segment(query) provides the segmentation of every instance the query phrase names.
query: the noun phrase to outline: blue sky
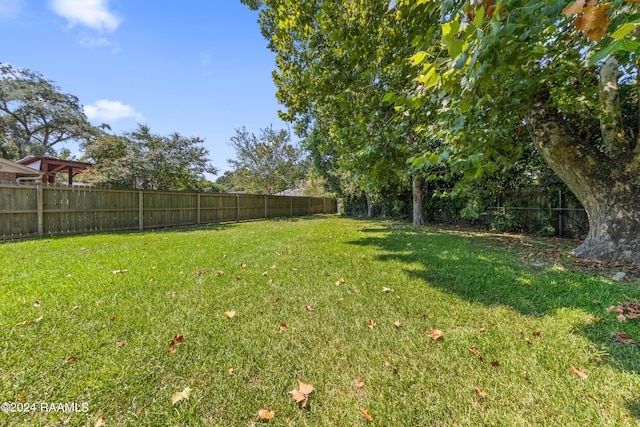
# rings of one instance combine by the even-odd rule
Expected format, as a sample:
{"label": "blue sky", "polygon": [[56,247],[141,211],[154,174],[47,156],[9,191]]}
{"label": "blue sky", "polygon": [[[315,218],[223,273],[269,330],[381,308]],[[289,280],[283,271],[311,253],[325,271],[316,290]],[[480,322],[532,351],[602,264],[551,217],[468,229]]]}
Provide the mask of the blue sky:
{"label": "blue sky", "polygon": [[287,127],[277,116],[278,105],[270,72],[275,68],[274,56],[267,48],[257,23],[257,14],[235,0],[0,0],[0,61],[39,72],[59,86],[61,91],[78,97],[93,124],[108,123],[116,133],[131,130],[139,123],[147,124],[154,133],[166,134],[177,132],[185,136],[197,136],[205,139],[212,164],[223,171],[229,169],[226,160],[236,155],[227,142],[235,133],[234,129],[244,126],[253,133],[272,124],[276,128]]}

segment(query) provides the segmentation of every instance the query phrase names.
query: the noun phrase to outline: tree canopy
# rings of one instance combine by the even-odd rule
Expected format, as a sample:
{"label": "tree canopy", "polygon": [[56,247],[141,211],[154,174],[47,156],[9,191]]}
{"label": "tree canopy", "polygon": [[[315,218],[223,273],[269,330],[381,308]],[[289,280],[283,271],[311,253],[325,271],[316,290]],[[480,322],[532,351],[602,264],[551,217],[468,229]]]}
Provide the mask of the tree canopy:
{"label": "tree canopy", "polygon": [[287,130],[276,130],[271,127],[262,129],[258,135],[248,131],[244,128],[236,129],[236,133],[229,141],[230,146],[234,148],[236,155],[235,159],[229,159],[228,163],[234,169],[228,176],[230,186],[235,189],[257,194],[275,194],[296,187],[305,176],[306,170],[306,163],[303,150],[291,142],[291,136]]}
{"label": "tree canopy", "polygon": [[4,159],[18,159],[31,155],[40,156],[53,154],[56,145],[69,141],[85,142],[99,132],[89,123],[77,98],[73,95],[61,93],[60,88],[37,72],[15,68],[7,64],[0,63],[0,153]]}
{"label": "tree canopy", "polygon": [[91,184],[121,188],[136,188],[150,190],[211,190],[215,189],[206,180],[205,173],[216,174],[217,170],[208,162],[208,151],[202,146],[203,140],[197,137],[185,137],[176,132],[166,136],[152,133],[147,125],[139,125],[136,130],[120,135],[104,133],[83,147],[88,159],[94,162],[94,166],[87,174],[87,179]]}
{"label": "tree canopy", "polygon": [[[243,2],[260,13],[260,27],[277,57],[274,78],[283,107],[282,117],[299,123],[317,151],[316,159],[332,161],[336,169],[348,170],[367,192],[384,193],[387,186],[402,186],[408,175],[434,180],[443,177],[455,180],[459,190],[503,174],[534,147],[576,195],[590,215],[590,234],[576,253],[580,256],[640,261],[640,159],[638,95],[638,61],[640,16],[638,2],[618,0],[608,3],[586,0],[572,2],[507,0],[436,1],[432,0],[354,0],[337,4],[320,1],[273,0]],[[469,205],[468,214],[482,207]]]}

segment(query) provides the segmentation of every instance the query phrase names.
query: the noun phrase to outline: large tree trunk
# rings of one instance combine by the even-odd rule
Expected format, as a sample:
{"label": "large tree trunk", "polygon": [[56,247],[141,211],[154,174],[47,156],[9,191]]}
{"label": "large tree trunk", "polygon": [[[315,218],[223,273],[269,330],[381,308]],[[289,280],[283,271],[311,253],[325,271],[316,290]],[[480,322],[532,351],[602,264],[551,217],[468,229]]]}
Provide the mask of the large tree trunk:
{"label": "large tree trunk", "polygon": [[423,197],[424,199],[422,184],[422,179],[414,175],[412,179],[413,210],[413,226],[425,226],[424,213],[424,208]]}
{"label": "large tree trunk", "polygon": [[629,148],[635,148],[635,141],[629,146],[622,146],[620,136],[611,127],[611,119],[606,123],[610,128],[604,129],[603,142],[605,146],[603,150],[578,140],[577,133],[569,129],[559,112],[553,107],[548,106],[548,93],[541,89],[541,95],[526,118],[531,135],[537,149],[556,173],[576,196],[588,214],[590,230],[583,244],[574,250],[575,256],[605,260],[618,260],[640,264],[640,154]]}

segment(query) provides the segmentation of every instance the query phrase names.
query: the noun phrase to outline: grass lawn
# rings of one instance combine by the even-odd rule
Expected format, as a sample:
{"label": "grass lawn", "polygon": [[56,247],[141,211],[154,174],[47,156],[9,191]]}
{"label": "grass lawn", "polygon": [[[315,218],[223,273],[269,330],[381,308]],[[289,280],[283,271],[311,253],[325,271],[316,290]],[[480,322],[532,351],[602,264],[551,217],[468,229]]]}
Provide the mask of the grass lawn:
{"label": "grass lawn", "polygon": [[[11,411],[27,407],[28,413],[0,412],[0,426],[213,426],[289,425],[294,426],[409,426],[488,425],[595,426],[640,424],[640,347],[616,342],[611,333],[623,332],[640,341],[640,320],[618,321],[608,307],[640,298],[638,279],[621,283],[610,280],[613,272],[578,269],[564,251],[574,243],[426,227],[417,230],[399,222],[359,220],[329,216],[236,224],[167,231],[50,238],[0,244],[0,402],[8,402]],[[289,393],[299,387],[298,380],[314,386],[304,408]],[[271,420],[259,420],[260,408],[273,412]],[[189,398],[177,393],[190,389]]]}

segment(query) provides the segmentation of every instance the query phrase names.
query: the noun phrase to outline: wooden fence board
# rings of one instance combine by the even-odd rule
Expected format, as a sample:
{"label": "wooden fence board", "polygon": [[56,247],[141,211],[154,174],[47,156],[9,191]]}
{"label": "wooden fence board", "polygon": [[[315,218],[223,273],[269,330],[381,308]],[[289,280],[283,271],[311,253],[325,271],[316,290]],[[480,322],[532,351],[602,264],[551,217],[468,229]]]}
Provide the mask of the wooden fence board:
{"label": "wooden fence board", "polygon": [[336,212],[336,202],[332,199],[301,197],[249,195],[245,194],[222,194],[136,191],[138,190],[117,190],[26,184],[0,184],[0,240],[42,235],[55,235],[144,229],[269,218],[297,216]]}

